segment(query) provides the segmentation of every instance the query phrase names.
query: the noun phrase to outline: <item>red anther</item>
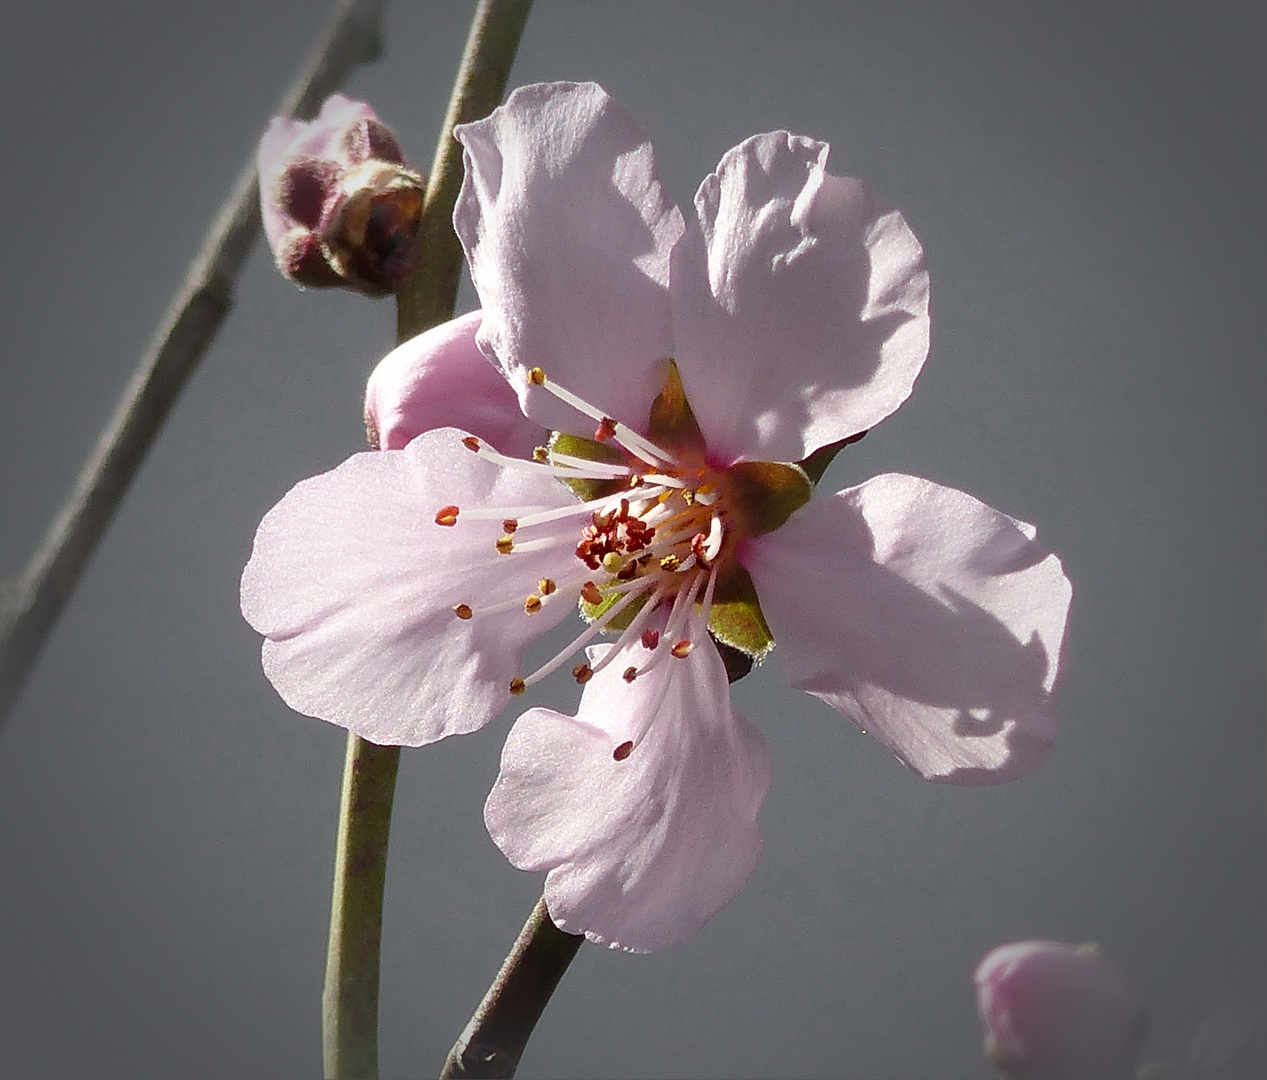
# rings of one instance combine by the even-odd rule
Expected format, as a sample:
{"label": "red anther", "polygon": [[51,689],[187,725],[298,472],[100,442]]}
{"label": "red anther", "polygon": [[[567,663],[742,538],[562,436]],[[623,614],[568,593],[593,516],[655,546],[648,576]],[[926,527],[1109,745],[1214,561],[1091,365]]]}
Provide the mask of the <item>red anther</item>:
{"label": "red anther", "polygon": [[466,436],[461,440],[463,445],[472,452],[476,452],[480,450],[481,446],[480,440],[474,436]]}
{"label": "red anther", "polygon": [[627,683],[632,683],[638,675],[636,666],[630,666],[623,672],[622,677]]}
{"label": "red anther", "polygon": [[443,507],[436,513],[435,520],[436,524],[442,526],[451,527],[455,525],[458,519],[459,513],[459,507],[455,505],[448,505]]}
{"label": "red anther", "polygon": [[613,438],[616,433],[616,421],[609,417],[604,416],[594,434],[594,439],[599,442],[605,442]]}
{"label": "red anther", "polygon": [[647,628],[642,631],[641,642],[643,646],[649,650],[654,650],[658,644],[660,635],[658,630],[651,628]]}
{"label": "red anther", "polygon": [[502,521],[503,531],[509,534],[515,532],[518,527],[518,523],[517,519],[509,518]]}
{"label": "red anther", "polygon": [[613,759],[617,761],[623,761],[627,759],[632,751],[634,746],[633,741],[625,741],[616,747],[613,752]]}
{"label": "red anther", "polygon": [[676,658],[684,658],[689,655],[693,648],[693,643],[688,639],[681,639],[674,644],[671,649],[671,655]]}
{"label": "red anther", "polygon": [[597,605],[601,603],[603,599],[602,593],[595,583],[591,581],[586,581],[581,590],[581,597],[588,603],[592,605]]}
{"label": "red anther", "polygon": [[464,620],[470,620],[473,616],[473,611],[471,607],[463,602],[454,606],[453,611],[458,618]]}

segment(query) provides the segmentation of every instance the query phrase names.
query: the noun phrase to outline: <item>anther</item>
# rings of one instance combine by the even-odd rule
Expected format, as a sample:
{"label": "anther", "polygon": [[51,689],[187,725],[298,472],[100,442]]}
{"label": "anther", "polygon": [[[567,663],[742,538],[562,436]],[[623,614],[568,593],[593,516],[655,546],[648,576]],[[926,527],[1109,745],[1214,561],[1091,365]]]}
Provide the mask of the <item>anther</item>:
{"label": "anther", "polygon": [[556,591],[557,585],[553,579],[544,576],[538,583],[538,590],[542,596],[547,596]]}
{"label": "anther", "polygon": [[684,658],[690,654],[693,648],[693,643],[688,639],[681,639],[674,644],[670,651],[672,656],[676,658]]}
{"label": "anther", "polygon": [[592,677],[594,673],[592,668],[587,663],[578,663],[572,670],[572,674],[576,682],[582,685],[588,682]]}
{"label": "anther", "polygon": [[632,741],[625,741],[615,748],[613,752],[613,759],[617,761],[623,761],[627,759],[635,746]]}
{"label": "anther", "polygon": [[451,527],[455,525],[458,519],[459,513],[459,507],[455,505],[448,505],[441,508],[435,515],[435,521],[437,525]]}
{"label": "anther", "polygon": [[659,560],[661,569],[670,572],[678,570],[681,564],[680,559],[675,555],[671,554]]}
{"label": "anther", "polygon": [[517,520],[513,518],[508,518],[502,521],[504,533],[511,534],[515,532],[519,526],[519,524]]}
{"label": "anther", "polygon": [[636,666],[630,666],[623,672],[622,677],[627,683],[632,683],[638,675]]}
{"label": "anther", "polygon": [[531,384],[538,386],[543,386],[546,381],[546,375],[542,368],[538,367],[532,367],[528,373],[528,379]]}
{"label": "anther", "polygon": [[616,434],[616,421],[609,417],[603,416],[595,432],[594,437],[595,441],[602,443],[612,439]]}
{"label": "anther", "polygon": [[658,644],[660,635],[658,630],[650,627],[643,630],[641,638],[641,642],[644,647],[650,650],[654,650]]}
{"label": "anther", "polygon": [[542,606],[542,602],[541,597],[536,594],[531,594],[524,600],[524,611],[528,614],[534,614],[540,611]]}
{"label": "anther", "polygon": [[593,581],[588,581],[582,586],[581,593],[582,598],[588,603],[592,605],[597,605],[601,603],[603,598],[602,592]]}
{"label": "anther", "polygon": [[510,681],[509,688],[509,693],[514,696],[522,695],[526,690],[526,683],[521,677],[515,677]]}
{"label": "anther", "polygon": [[453,607],[454,614],[461,620],[470,620],[473,616],[473,611],[471,607],[463,602]]}
{"label": "anther", "polygon": [[480,440],[474,436],[466,436],[461,440],[463,445],[472,452],[478,452],[481,447]]}
{"label": "anther", "polygon": [[547,448],[543,446],[536,446],[532,452],[532,457],[535,462],[543,464],[549,460],[549,452]]}
{"label": "anther", "polygon": [[495,544],[496,549],[499,554],[508,554],[512,552],[513,548],[513,538],[508,534],[499,538]]}

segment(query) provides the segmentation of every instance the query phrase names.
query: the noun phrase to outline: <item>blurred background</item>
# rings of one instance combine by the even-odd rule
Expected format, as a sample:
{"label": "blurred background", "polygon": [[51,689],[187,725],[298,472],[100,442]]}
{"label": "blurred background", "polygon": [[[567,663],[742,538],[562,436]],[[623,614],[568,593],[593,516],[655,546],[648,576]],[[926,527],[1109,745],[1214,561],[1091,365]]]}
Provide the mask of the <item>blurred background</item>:
{"label": "blurred background", "polygon": [[[761,865],[734,901],[684,947],[647,957],[583,947],[522,1059],[521,1077],[986,1077],[970,974],[988,947],[1019,936],[1099,941],[1151,1007],[1150,1058],[1177,1059],[1212,1008],[1266,992],[1264,338],[1262,9],[1128,4],[567,3],[538,0],[510,82],[595,78],[645,123],[670,193],[684,206],[725,149],[756,131],[785,128],[831,141],[833,171],[859,176],[901,208],[926,249],[932,279],[933,351],[908,404],[834,464],[825,482],[839,488],[891,469],[933,477],[1032,523],[1064,561],[1075,588],[1056,753],[1034,776],[1000,789],[960,789],[924,783],[824,705],[785,687],[777,655],[736,689],[737,707],[765,732],[776,762]],[[290,486],[361,449],[363,380],[394,340],[392,303],[296,289],[277,276],[261,243],[241,277],[237,306],[170,418],[0,737],[0,1074],[57,1077],[291,1077],[320,1075],[319,1006],[344,732],[287,710],[260,673],[259,640],[238,615],[237,582],[259,520]],[[60,504],[221,200],[330,13],[326,3],[23,6],[0,41],[2,190],[7,252],[0,303],[0,578],[19,572]],[[434,1075],[540,892],[541,878],[511,869],[481,826],[509,714],[479,734],[404,754],[396,805],[385,920],[381,1061],[384,1076]],[[372,101],[418,166],[427,168],[473,5],[396,3],[387,10],[385,58],[354,76],[347,91]],[[564,677],[543,695],[572,705]]]}

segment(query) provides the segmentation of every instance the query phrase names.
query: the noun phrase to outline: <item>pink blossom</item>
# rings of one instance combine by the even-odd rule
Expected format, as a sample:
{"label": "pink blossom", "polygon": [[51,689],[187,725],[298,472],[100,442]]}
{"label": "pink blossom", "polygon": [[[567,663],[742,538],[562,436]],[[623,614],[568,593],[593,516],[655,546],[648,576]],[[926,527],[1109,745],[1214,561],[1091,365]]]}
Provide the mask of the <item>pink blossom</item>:
{"label": "pink blossom", "polygon": [[372,107],[336,93],[327,99],[317,117],[311,122],[276,116],[261,140],[257,157],[263,225],[279,271],[302,286],[346,286],[374,295],[392,291],[408,270],[413,238],[420,217],[423,189],[421,177],[408,168],[392,131],[378,119]]}
{"label": "pink blossom", "polygon": [[1046,940],[1009,943],[992,950],[979,964],[974,975],[981,1018],[986,1031],[985,1052],[1005,1077],[1037,1079],[1133,1077],[1147,1027],[1147,1016],[1141,1002],[1095,945],[1074,946]]}
{"label": "pink blossom", "polygon": [[[901,216],[855,181],[827,172],[828,145],[783,131],[752,137],[730,151],[701,186],[689,221],[666,199],[648,140],[634,120],[593,83],[522,87],[486,120],[458,128],[467,174],[454,218],[483,307],[474,341],[516,395],[525,417],[556,434],[526,462],[503,456],[499,436],[440,428],[297,485],[263,520],[242,583],[243,614],[264,636],[264,669],[288,704],[378,742],[417,745],[483,726],[525,688],[568,666],[584,689],[576,716],[532,708],[513,725],[484,815],[491,835],[516,867],[547,871],[546,900],[557,925],[613,946],[641,952],[683,941],[728,901],[751,871],[762,847],[756,816],[770,784],[770,756],[760,733],[732,710],[719,642],[760,661],[776,643],[790,681],[845,714],[927,779],[972,784],[1008,781],[1038,766],[1055,739],[1051,701],[1071,591],[1058,560],[1038,546],[1033,529],[960,492],[896,473],[811,501],[818,451],[856,439],[905,400],[928,352],[927,279],[921,249]],[[572,644],[530,672],[523,667],[524,648],[579,605],[589,624]],[[474,317],[431,346],[411,345],[414,362],[441,368],[474,326]],[[387,379],[390,411],[410,412],[407,380]],[[452,423],[466,405],[425,415]],[[505,408],[480,388],[477,408]],[[590,644],[602,629],[618,633],[613,643]]]}

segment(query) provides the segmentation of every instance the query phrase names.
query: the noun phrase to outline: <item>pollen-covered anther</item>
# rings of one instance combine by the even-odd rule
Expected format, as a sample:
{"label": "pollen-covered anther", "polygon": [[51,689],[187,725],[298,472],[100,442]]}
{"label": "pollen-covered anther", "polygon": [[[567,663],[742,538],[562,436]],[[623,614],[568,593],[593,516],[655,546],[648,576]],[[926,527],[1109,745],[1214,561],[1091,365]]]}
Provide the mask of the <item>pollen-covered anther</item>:
{"label": "pollen-covered anther", "polygon": [[637,668],[634,666],[630,666],[622,673],[622,678],[628,683],[632,683],[637,676],[638,672]]}
{"label": "pollen-covered anther", "polygon": [[552,579],[548,577],[542,577],[538,583],[538,591],[543,597],[548,596],[555,592],[557,588],[556,582]]}
{"label": "pollen-covered anther", "polygon": [[601,443],[611,440],[616,434],[617,426],[615,420],[610,417],[603,416],[594,434],[594,440]]}
{"label": "pollen-covered anther", "polygon": [[530,383],[536,386],[544,386],[546,381],[546,375],[542,368],[538,367],[534,367],[529,370],[527,377]]}
{"label": "pollen-covered anther", "polygon": [[456,617],[462,620],[470,620],[473,616],[473,610],[468,604],[460,603],[454,606],[453,611]]}
{"label": "pollen-covered anther", "polygon": [[524,611],[528,614],[534,614],[540,611],[542,607],[542,598],[536,594],[529,594],[524,601]]}
{"label": "pollen-covered anther", "polygon": [[507,534],[500,537],[495,544],[495,548],[499,554],[510,554],[513,550],[513,537]]}
{"label": "pollen-covered anther", "polygon": [[481,448],[480,440],[474,436],[466,436],[461,440],[463,445],[469,450],[473,452],[478,452]]}
{"label": "pollen-covered anther", "polygon": [[602,592],[595,583],[591,581],[586,581],[582,587],[581,592],[581,597],[588,603],[592,605],[596,605],[600,604],[603,598]]}
{"label": "pollen-covered anther", "polygon": [[592,677],[594,673],[592,668],[587,663],[580,663],[572,668],[572,674],[576,682],[582,685],[588,682]]}
{"label": "pollen-covered anther", "polygon": [[648,627],[642,631],[641,640],[642,645],[649,650],[653,650],[658,646],[660,634],[658,630],[653,628]]}
{"label": "pollen-covered anther", "polygon": [[509,684],[509,693],[513,696],[521,696],[526,690],[526,682],[520,677],[514,677]]}
{"label": "pollen-covered anther", "polygon": [[502,521],[503,531],[508,534],[513,534],[519,526],[519,524],[517,520],[513,518],[508,518]]}
{"label": "pollen-covered anther", "polygon": [[549,458],[549,452],[547,448],[543,446],[536,446],[532,452],[532,457],[535,462],[541,464],[548,462]]}
{"label": "pollen-covered anther", "polygon": [[679,659],[684,658],[690,654],[693,648],[693,644],[691,640],[687,639],[682,639],[674,643],[670,651],[672,656]]}
{"label": "pollen-covered anther", "polygon": [[449,527],[456,525],[460,511],[458,506],[454,505],[448,505],[441,508],[435,515],[435,522],[437,525]]}
{"label": "pollen-covered anther", "polygon": [[681,564],[680,559],[675,554],[670,554],[660,560],[660,568],[665,571],[672,572],[678,570]]}
{"label": "pollen-covered anther", "polygon": [[635,746],[632,741],[627,740],[616,747],[613,751],[613,759],[619,762],[627,759]]}

